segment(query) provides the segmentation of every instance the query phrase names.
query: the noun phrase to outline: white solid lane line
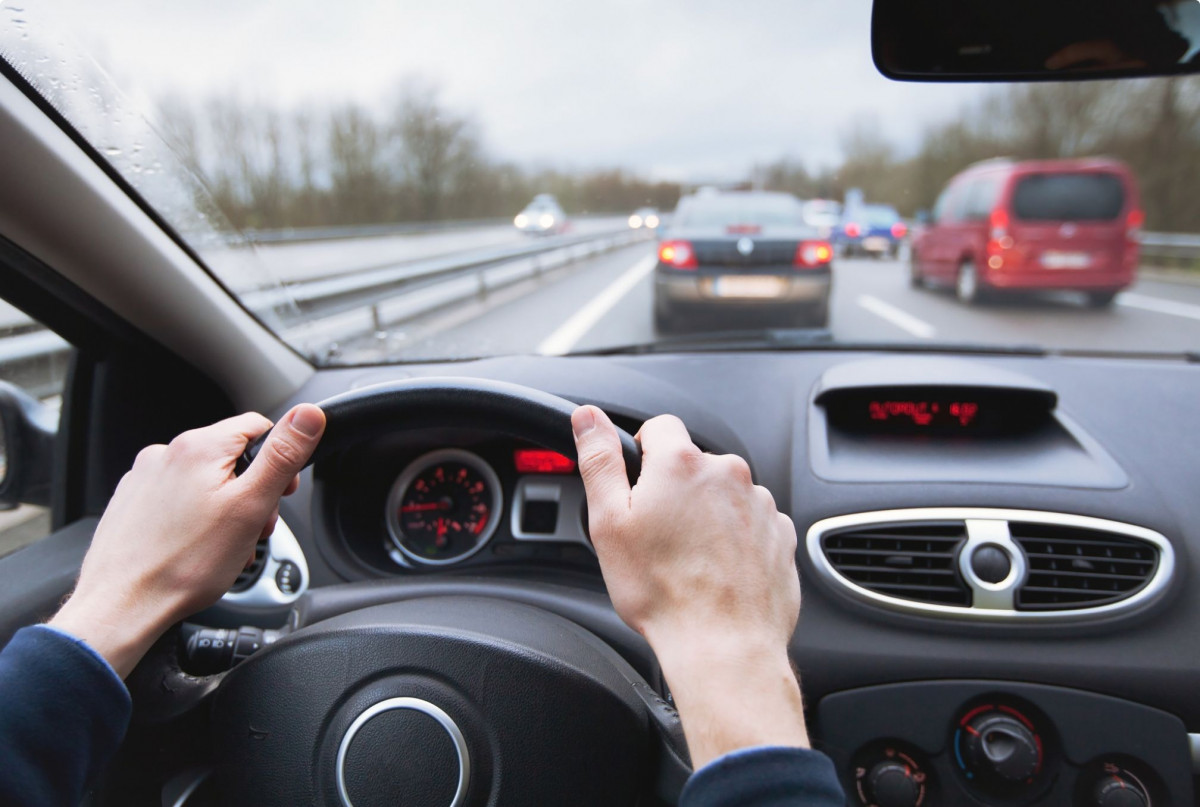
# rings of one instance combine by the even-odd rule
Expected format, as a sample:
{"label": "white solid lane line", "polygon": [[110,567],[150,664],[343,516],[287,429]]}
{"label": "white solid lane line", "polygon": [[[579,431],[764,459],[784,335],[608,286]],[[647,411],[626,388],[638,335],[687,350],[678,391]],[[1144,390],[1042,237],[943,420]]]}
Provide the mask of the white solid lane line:
{"label": "white solid lane line", "polygon": [[857,300],[859,306],[898,327],[913,336],[924,339],[932,339],[936,334],[936,330],[933,326],[878,298],[871,295],[862,295]]}
{"label": "white solid lane line", "polygon": [[1126,292],[1120,294],[1115,301],[1121,306],[1200,320],[1200,305],[1182,303],[1170,300],[1166,300],[1141,294]]}
{"label": "white solid lane line", "polygon": [[543,355],[563,355],[569,352],[587,332],[645,277],[656,266],[657,260],[656,255],[648,255],[636,263],[573,315],[549,336],[538,345],[537,352]]}

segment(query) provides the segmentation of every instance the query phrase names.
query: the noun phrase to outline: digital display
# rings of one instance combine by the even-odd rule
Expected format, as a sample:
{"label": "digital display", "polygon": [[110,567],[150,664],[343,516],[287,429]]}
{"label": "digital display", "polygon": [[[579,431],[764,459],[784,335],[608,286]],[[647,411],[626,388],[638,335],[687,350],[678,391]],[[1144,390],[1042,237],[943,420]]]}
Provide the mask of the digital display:
{"label": "digital display", "polygon": [[898,386],[860,387],[826,390],[817,398],[827,415],[830,426],[841,433],[870,435],[927,436],[932,439],[979,438],[983,439],[1025,433],[1038,429],[1050,418],[1056,402],[1054,394],[1045,391],[1007,388],[985,388],[970,386]]}
{"label": "digital display", "polygon": [[872,400],[868,402],[868,418],[873,421],[899,421],[911,426],[936,428],[941,427],[955,427],[966,429],[977,423],[980,412],[980,403],[976,401],[964,401],[948,399],[928,399],[916,400]]}

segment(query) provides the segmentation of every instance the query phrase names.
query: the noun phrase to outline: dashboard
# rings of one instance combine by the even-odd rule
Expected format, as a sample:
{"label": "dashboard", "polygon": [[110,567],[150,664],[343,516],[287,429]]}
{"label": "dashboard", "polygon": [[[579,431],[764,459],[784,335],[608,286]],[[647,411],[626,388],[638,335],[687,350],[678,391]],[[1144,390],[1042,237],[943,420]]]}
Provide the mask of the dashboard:
{"label": "dashboard", "polygon": [[[1200,752],[1200,700],[1193,696],[1200,667],[1200,595],[1191,584],[1200,537],[1200,504],[1195,496],[1200,435],[1193,427],[1200,387],[1197,365],[1170,361],[989,354],[957,356],[818,351],[553,358],[507,357],[469,362],[321,371],[294,399],[316,401],[350,389],[406,377],[471,376],[514,382],[605,408],[627,431],[659,412],[677,414],[706,451],[741,454],[797,526],[804,607],[790,650],[801,675],[815,742],[833,758],[852,804],[1191,804],[1194,748]],[[417,585],[464,575],[494,577],[518,586],[561,585],[603,594],[603,583],[587,537],[580,479],[566,459],[499,435],[480,422],[465,429],[385,434],[311,470],[281,510],[306,560],[306,586],[320,588],[368,580]]]}

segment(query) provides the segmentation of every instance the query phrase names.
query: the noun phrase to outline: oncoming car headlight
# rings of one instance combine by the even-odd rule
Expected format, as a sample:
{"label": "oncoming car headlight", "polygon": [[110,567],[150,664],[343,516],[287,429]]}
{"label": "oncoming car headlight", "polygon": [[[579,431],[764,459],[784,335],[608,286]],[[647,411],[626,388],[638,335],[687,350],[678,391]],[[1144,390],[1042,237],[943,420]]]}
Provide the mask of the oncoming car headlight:
{"label": "oncoming car headlight", "polygon": [[555,222],[555,217],[551,214],[547,213],[541,215],[539,219],[539,224],[543,229],[547,229],[553,226]]}
{"label": "oncoming car headlight", "polygon": [[659,224],[659,217],[652,214],[647,216],[644,221],[646,227],[651,228],[657,228]]}
{"label": "oncoming car headlight", "polygon": [[629,217],[628,222],[629,226],[634,229],[637,229],[641,227],[643,223],[641,216],[634,214]]}
{"label": "oncoming car headlight", "polygon": [[523,228],[527,226],[529,222],[528,216],[522,213],[515,216],[514,222],[515,226],[519,228]]}

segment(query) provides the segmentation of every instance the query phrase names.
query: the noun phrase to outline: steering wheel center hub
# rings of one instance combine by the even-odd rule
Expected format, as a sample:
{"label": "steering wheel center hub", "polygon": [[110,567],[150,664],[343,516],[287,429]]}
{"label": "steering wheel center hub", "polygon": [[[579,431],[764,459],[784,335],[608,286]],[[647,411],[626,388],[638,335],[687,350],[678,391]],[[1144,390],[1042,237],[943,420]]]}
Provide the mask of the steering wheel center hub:
{"label": "steering wheel center hub", "polygon": [[405,804],[423,807],[460,807],[464,802],[470,780],[470,753],[463,733],[450,715],[434,704],[420,698],[396,697],[378,702],[361,713],[351,724],[342,737],[336,760],[336,783],[343,807],[370,807],[375,804]]}

